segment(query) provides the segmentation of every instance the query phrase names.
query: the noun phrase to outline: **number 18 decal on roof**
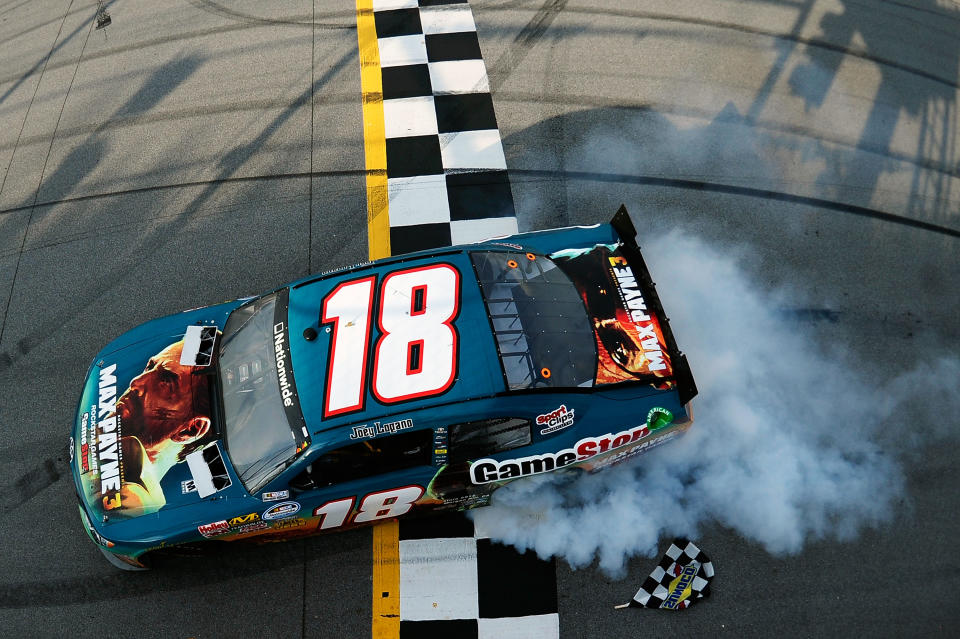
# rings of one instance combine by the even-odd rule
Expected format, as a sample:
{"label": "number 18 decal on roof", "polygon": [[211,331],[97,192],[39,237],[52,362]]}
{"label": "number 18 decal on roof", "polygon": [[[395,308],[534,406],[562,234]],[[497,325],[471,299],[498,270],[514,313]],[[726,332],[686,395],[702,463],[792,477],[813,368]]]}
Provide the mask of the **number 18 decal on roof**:
{"label": "number 18 decal on roof", "polygon": [[[332,325],[324,404],[324,418],[362,410],[369,381],[375,399],[387,405],[441,394],[450,388],[456,377],[459,341],[455,323],[460,307],[460,273],[451,264],[435,264],[390,272],[381,281],[379,298],[375,304],[376,276],[371,276],[341,283],[323,299],[320,324]],[[374,349],[372,371],[367,365],[375,311],[378,336]]]}

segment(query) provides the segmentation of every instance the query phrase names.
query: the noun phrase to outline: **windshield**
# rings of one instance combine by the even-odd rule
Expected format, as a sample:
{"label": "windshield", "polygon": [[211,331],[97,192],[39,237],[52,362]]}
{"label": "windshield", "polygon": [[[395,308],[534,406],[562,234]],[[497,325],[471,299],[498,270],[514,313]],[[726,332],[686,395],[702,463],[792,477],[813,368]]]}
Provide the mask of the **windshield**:
{"label": "windshield", "polygon": [[236,471],[249,492],[254,493],[285,467],[307,443],[307,434],[297,400],[289,354],[286,324],[288,289],[261,297],[235,310],[230,316],[224,328],[218,361],[223,400],[226,448]]}
{"label": "windshield", "polygon": [[473,252],[471,256],[494,332],[503,369],[510,390],[547,387],[588,387],[593,385],[596,368],[597,354],[592,326],[579,292],[568,277],[550,258],[530,253],[498,252]]}

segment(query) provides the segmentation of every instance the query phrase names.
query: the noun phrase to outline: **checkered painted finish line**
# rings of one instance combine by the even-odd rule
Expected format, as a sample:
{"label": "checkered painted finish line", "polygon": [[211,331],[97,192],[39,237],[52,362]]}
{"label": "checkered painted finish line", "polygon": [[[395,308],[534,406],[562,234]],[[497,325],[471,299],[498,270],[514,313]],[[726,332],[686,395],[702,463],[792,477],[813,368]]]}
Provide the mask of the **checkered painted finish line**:
{"label": "checkered painted finish line", "polygon": [[400,637],[406,639],[456,638],[507,639],[555,639],[559,637],[555,562],[539,560],[533,552],[521,553],[484,537],[482,531],[475,532],[472,521],[462,515],[401,520],[399,533],[400,587]]}
{"label": "checkered painted finish line", "polygon": [[422,249],[476,241],[517,232],[515,208],[506,169],[506,163],[472,11],[466,2],[451,0],[374,0],[373,7],[381,71],[391,252],[395,255]]}

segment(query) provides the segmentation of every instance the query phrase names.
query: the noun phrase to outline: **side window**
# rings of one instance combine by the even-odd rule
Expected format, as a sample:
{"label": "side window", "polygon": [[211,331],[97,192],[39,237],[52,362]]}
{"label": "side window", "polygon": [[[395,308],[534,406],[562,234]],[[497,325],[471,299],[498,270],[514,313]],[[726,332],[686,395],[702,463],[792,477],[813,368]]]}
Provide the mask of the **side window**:
{"label": "side window", "polygon": [[314,460],[306,470],[291,481],[291,487],[302,490],[323,487],[348,481],[418,466],[428,465],[432,464],[432,450],[433,430],[427,429],[367,440],[331,451]]}
{"label": "side window", "polygon": [[526,445],[531,442],[531,423],[529,419],[517,418],[495,418],[452,425],[449,432],[449,462],[454,463],[479,459],[500,452]]}

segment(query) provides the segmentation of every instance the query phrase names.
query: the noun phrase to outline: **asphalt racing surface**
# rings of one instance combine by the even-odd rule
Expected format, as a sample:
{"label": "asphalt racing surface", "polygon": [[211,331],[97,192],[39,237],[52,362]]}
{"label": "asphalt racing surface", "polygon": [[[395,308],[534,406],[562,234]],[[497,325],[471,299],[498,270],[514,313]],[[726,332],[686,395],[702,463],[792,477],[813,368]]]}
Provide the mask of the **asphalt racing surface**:
{"label": "asphalt racing surface", "polygon": [[[364,530],[169,562],[163,570],[133,574],[114,570],[82,532],[67,466],[67,438],[84,372],[103,343],[149,318],[256,293],[312,272],[367,259],[363,134],[355,7],[352,2],[107,2],[114,23],[94,31],[95,2],[2,0],[0,8],[0,418],[4,443],[0,448],[0,627],[4,636],[363,637],[371,635],[371,532]],[[641,234],[681,229],[716,247],[750,250],[749,272],[761,286],[790,285],[806,303],[800,318],[829,344],[843,344],[862,373],[879,383],[939,352],[957,356],[960,333],[960,163],[957,102],[960,61],[960,4],[949,0],[704,2],[510,1],[472,3],[522,230],[606,221],[623,201]],[[634,557],[621,580],[557,562],[560,636],[833,636],[843,631],[865,636],[953,636],[960,614],[957,417],[947,409],[940,424],[905,423],[915,444],[906,460],[907,489],[895,519],[852,540],[810,542],[800,554],[777,558],[723,526],[708,527],[697,540],[717,567],[713,597],[683,613],[612,608],[632,596],[655,560]],[[923,446],[932,431],[948,435]]]}

